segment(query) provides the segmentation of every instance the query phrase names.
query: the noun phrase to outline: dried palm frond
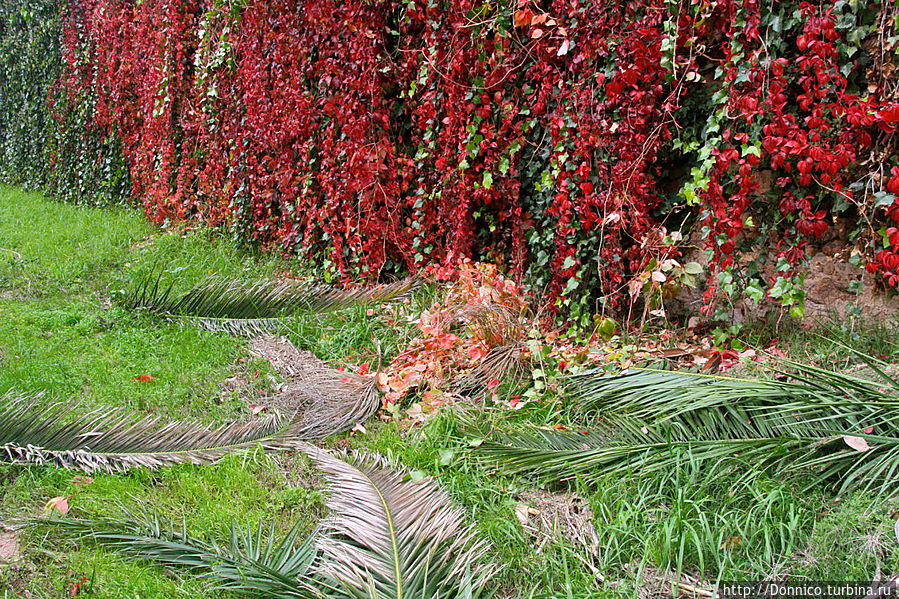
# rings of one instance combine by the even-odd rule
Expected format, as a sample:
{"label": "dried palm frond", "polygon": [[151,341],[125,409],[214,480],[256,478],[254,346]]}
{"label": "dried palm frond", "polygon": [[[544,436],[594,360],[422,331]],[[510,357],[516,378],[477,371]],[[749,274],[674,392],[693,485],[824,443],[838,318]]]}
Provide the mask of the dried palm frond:
{"label": "dried palm frond", "polygon": [[323,525],[326,533],[318,542],[323,558],[320,569],[322,574],[343,584],[343,592],[352,597],[386,599],[433,597],[448,599],[478,596],[495,569],[485,560],[486,545],[477,539],[471,526],[466,525],[463,513],[452,504],[448,496],[431,481],[412,482],[408,472],[395,468],[380,456],[360,454],[344,455],[339,459],[323,451],[310,448],[310,456],[330,480],[331,486],[328,503],[334,515]]}
{"label": "dried palm frond", "polygon": [[619,376],[604,376],[594,373],[576,376],[568,392],[598,418],[593,432],[586,434],[530,428],[491,438],[479,448],[485,458],[516,472],[532,471],[547,479],[557,480],[579,476],[591,479],[610,473],[670,471],[685,460],[703,464],[711,477],[723,467],[752,477],[764,472],[805,477],[809,487],[823,483],[833,484],[838,490],[876,488],[883,492],[896,492],[899,467],[899,435],[895,426],[899,413],[899,382],[882,373],[881,386],[872,382],[808,366],[795,365],[790,380],[757,380],[674,372],[633,369]]}
{"label": "dried palm frond", "polygon": [[297,434],[304,439],[322,439],[352,429],[355,424],[368,420],[380,408],[380,400],[375,376],[362,376],[333,369],[321,362],[320,365],[310,364],[278,394],[271,399],[278,406],[289,406],[297,411]]}
{"label": "dried palm frond", "polygon": [[375,375],[365,376],[333,368],[310,352],[297,350],[288,339],[277,339],[272,336],[259,336],[251,340],[250,345],[252,353],[271,360],[277,371],[287,378],[280,391],[266,400],[267,405],[285,412],[297,414],[297,436],[308,440],[321,439],[349,430],[358,422],[363,422],[372,416],[380,406],[376,375],[380,368],[380,347]]}
{"label": "dried palm frond", "polygon": [[414,291],[418,284],[417,279],[407,279],[393,283],[347,291],[324,286],[303,284],[292,281],[266,281],[250,282],[212,277],[198,284],[182,295],[173,294],[173,282],[163,288],[159,275],[151,275],[138,284],[123,300],[124,308],[131,310],[141,310],[164,318],[183,321],[211,331],[220,331],[236,334],[258,334],[279,327],[282,319],[298,313],[321,313],[341,309],[358,304],[379,303],[403,298]]}
{"label": "dried palm frond", "polygon": [[228,454],[257,447],[269,450],[284,450],[296,448],[297,425],[279,414],[247,422],[237,422],[216,426],[188,421],[165,422],[160,419],[110,408],[97,409],[85,414],[75,414],[70,402],[50,402],[42,395],[19,395],[11,392],[0,397],[0,460],[13,463],[52,464],[91,472],[100,471],[115,472],[138,466],[156,467],[179,463],[210,463]]}
{"label": "dried palm frond", "polygon": [[525,346],[519,342],[513,342],[492,348],[484,358],[475,368],[456,379],[453,383],[453,389],[460,393],[479,393],[484,391],[492,381],[508,380],[514,385],[520,381],[525,372],[526,361],[524,357]]}
{"label": "dried palm frond", "polygon": [[182,568],[197,576],[212,580],[215,589],[280,599],[322,599],[329,590],[327,583],[314,575],[313,564],[317,556],[317,532],[303,539],[299,522],[278,540],[275,534],[275,526],[260,527],[254,532],[232,524],[229,542],[224,544],[191,536],[185,524],[178,526],[172,521],[145,510],[136,514],[123,507],[123,517],[93,520],[54,519],[43,521],[134,558],[150,560],[159,565]]}

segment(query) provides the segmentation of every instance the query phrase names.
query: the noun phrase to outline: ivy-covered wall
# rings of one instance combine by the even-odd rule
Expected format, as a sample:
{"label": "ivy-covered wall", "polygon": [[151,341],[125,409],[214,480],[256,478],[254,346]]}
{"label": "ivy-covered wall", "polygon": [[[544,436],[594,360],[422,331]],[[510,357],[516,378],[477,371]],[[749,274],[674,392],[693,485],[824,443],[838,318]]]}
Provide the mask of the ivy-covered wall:
{"label": "ivy-covered wall", "polygon": [[[0,179],[7,183],[43,188],[64,200],[104,204],[121,202],[130,195],[129,171],[117,143],[115,131],[100,131],[95,122],[94,104],[97,90],[91,88],[67,89],[64,74],[75,65],[64,61],[62,51],[67,41],[74,42],[71,32],[63,28],[66,4],[60,0],[0,0],[0,151]],[[82,47],[87,49],[87,40],[81,40]]]}
{"label": "ivy-covered wall", "polygon": [[46,141],[51,131],[50,115],[46,105],[53,86],[62,71],[60,46],[62,28],[57,2],[52,0],[38,0],[31,2],[0,0],[0,94],[0,153],[0,174],[6,182],[40,185],[46,184],[49,161],[49,147]]}
{"label": "ivy-covered wall", "polygon": [[[824,242],[838,225],[860,261],[887,288],[899,287],[899,166],[894,135],[899,114],[895,68],[899,23],[895,4],[844,0],[761,2],[757,0],[517,0],[510,2],[459,0],[205,0],[73,0],[64,3],[2,0],[2,177],[43,186],[66,199],[129,198],[157,222],[186,219],[224,228],[243,239],[300,255],[348,275],[377,276],[427,267],[446,275],[467,256],[499,263],[578,321],[600,308],[623,310],[688,283],[708,282],[707,304],[744,293],[802,310],[800,267],[809,247]],[[679,257],[686,239],[699,240],[711,258],[708,271]],[[776,264],[773,276],[759,266],[766,259]]]}

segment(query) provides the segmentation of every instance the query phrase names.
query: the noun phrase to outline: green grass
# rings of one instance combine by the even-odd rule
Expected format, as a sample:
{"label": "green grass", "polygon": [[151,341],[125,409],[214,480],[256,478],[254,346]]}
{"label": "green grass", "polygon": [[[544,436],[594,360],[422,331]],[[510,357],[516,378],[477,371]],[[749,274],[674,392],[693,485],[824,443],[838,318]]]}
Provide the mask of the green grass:
{"label": "green grass", "polygon": [[[0,198],[0,391],[45,392],[54,400],[71,401],[86,409],[100,405],[122,407],[168,417],[222,421],[247,414],[247,400],[268,388],[268,363],[251,358],[242,340],[151,320],[113,307],[109,297],[152,270],[164,271],[188,285],[214,272],[251,276],[271,272],[279,263],[273,259],[261,260],[206,232],[177,235],[155,231],[135,212],[70,206],[49,201],[39,195],[3,187]],[[0,521],[11,521],[39,515],[48,499],[68,495],[72,514],[86,516],[115,515],[120,502],[146,505],[187,524],[198,534],[222,535],[233,520],[244,524],[277,521],[280,525],[303,519],[312,525],[321,515],[321,495],[309,467],[295,458],[257,455],[229,458],[216,467],[178,466],[153,472],[139,469],[124,475],[95,475],[91,484],[76,485],[73,472],[49,467],[0,466]],[[34,530],[27,532],[26,560],[20,567],[0,570],[0,587],[11,597],[30,592],[36,597],[63,597],[86,574],[97,597],[219,597],[220,593],[205,593],[206,584],[189,578],[169,576],[149,564],[123,564],[120,557]],[[234,376],[246,381],[242,392],[223,392],[223,382]],[[146,374],[154,378],[149,382],[136,382],[135,377]]]}
{"label": "green grass", "polygon": [[[888,499],[863,495],[836,498],[820,493],[799,493],[789,482],[762,478],[748,485],[724,476],[712,482],[687,466],[665,478],[630,477],[604,478],[591,485],[577,481],[551,490],[575,492],[590,503],[600,544],[596,553],[562,540],[541,545],[523,529],[515,514],[522,493],[537,486],[533,481],[486,470],[473,456],[461,430],[466,422],[447,410],[421,428],[403,431],[396,422],[371,421],[366,432],[336,442],[382,453],[437,478],[494,546],[493,557],[502,568],[497,578],[498,597],[554,598],[631,597],[652,568],[691,573],[707,580],[760,578],[776,570],[811,579],[871,578],[879,563],[885,574],[899,570],[899,544],[892,529],[899,506]],[[285,271],[303,273],[303,265],[243,249],[212,231],[177,232],[154,230],[136,212],[67,206],[12,188],[0,188],[0,391],[47,392],[51,398],[89,408],[104,404],[170,417],[219,421],[247,415],[248,402],[271,388],[270,366],[248,354],[245,340],[158,321],[119,309],[113,299],[152,272],[184,289],[212,273],[251,279]],[[146,506],[187,525],[198,535],[223,536],[233,520],[242,525],[276,522],[282,530],[299,521],[310,530],[323,515],[322,484],[306,461],[300,457],[251,454],[229,457],[216,467],[176,466],[153,471],[138,468],[123,475],[95,475],[89,484],[74,478],[77,473],[52,467],[0,465],[0,521],[8,522],[40,515],[49,498],[67,496],[73,516],[116,516],[121,504]],[[222,597],[202,580],[141,562],[131,562],[39,527],[24,531],[25,559],[9,569],[0,565],[0,597],[64,598],[84,575],[88,596],[110,598]],[[282,333],[328,362],[355,365],[376,360],[377,345],[388,360],[416,333],[397,308],[360,308],[324,316],[291,319]],[[747,328],[746,341],[762,345],[777,335],[791,356],[842,368],[849,353],[833,346],[833,339],[896,359],[895,337],[886,326],[841,323],[825,337],[800,329]],[[513,413],[485,408],[468,415],[482,427],[525,421],[542,425],[575,424],[559,398],[548,395]],[[410,310],[428,306],[430,290]],[[239,389],[225,384],[228,379],[243,381]],[[151,382],[136,382],[135,376],[152,375]]]}

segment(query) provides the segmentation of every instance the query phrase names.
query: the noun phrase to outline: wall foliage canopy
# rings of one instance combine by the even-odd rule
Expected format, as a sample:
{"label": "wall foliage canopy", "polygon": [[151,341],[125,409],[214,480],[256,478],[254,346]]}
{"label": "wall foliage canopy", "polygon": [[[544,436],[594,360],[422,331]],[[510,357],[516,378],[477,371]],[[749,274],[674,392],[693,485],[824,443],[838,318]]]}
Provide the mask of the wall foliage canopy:
{"label": "wall foliage canopy", "polygon": [[[43,186],[69,200],[129,198],[159,223],[185,219],[225,228],[245,240],[297,254],[351,276],[375,277],[427,267],[445,274],[466,257],[496,262],[579,320],[601,307],[622,309],[667,262],[678,259],[681,239],[699,240],[711,256],[708,302],[744,293],[800,307],[803,295],[798,269],[808,248],[846,221],[868,267],[885,288],[899,287],[899,162],[896,155],[898,10],[894,4],[844,0],[765,2],[754,0],[485,0],[205,0],[0,0],[0,172],[5,180]],[[747,255],[761,245],[774,249],[777,274],[767,277]]]}

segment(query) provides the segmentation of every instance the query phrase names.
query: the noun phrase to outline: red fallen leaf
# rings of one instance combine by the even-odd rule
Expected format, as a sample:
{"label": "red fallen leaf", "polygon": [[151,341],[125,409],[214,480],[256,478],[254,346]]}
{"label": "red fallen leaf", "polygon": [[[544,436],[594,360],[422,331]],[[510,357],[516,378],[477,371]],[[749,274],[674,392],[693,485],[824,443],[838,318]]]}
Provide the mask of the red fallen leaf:
{"label": "red fallen leaf", "polygon": [[261,412],[265,411],[267,408],[266,406],[250,404],[249,408],[250,407],[252,415],[257,415]]}
{"label": "red fallen leaf", "polygon": [[492,378],[488,380],[487,385],[488,389],[492,389],[496,388],[499,384],[499,380],[495,378]]}
{"label": "red fallen leaf", "polygon": [[856,451],[861,452],[867,451],[870,447],[867,442],[864,438],[854,436],[846,435],[842,435],[844,442],[850,447]]}
{"label": "red fallen leaf", "polygon": [[479,344],[479,345],[470,346],[467,352],[470,358],[474,360],[478,360],[483,358],[487,355],[487,351],[484,347]]}
{"label": "red fallen leaf", "polygon": [[45,505],[44,509],[45,513],[49,513],[56,509],[62,514],[66,514],[69,508],[68,499],[67,495],[59,497],[55,497],[49,500]]}
{"label": "red fallen leaf", "polygon": [[88,476],[76,475],[72,478],[72,483],[80,486],[90,484],[94,482],[94,479]]}
{"label": "red fallen leaf", "polygon": [[731,549],[741,544],[742,542],[741,538],[737,536],[732,536],[725,541],[719,548],[721,550]]}
{"label": "red fallen leaf", "polygon": [[148,374],[143,374],[136,376],[134,379],[135,382],[150,382],[154,380],[155,380],[153,376]]}
{"label": "red fallen leaf", "polygon": [[371,308],[370,308],[366,310],[367,317],[368,316],[373,316],[374,314],[374,310]]}
{"label": "red fallen leaf", "polygon": [[258,377],[260,373],[260,372],[258,369],[254,371],[254,378]]}
{"label": "red fallen leaf", "polygon": [[389,379],[388,375],[384,372],[380,372],[377,376],[377,382],[379,387],[383,388],[388,387]]}
{"label": "red fallen leaf", "polygon": [[82,574],[81,580],[73,586],[70,592],[70,596],[73,597],[80,595],[82,591],[83,585],[87,582],[86,574]]}
{"label": "red fallen leaf", "polygon": [[869,427],[865,429],[864,429],[863,433],[864,432],[867,434],[872,434],[874,429],[874,427]]}

